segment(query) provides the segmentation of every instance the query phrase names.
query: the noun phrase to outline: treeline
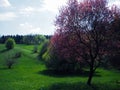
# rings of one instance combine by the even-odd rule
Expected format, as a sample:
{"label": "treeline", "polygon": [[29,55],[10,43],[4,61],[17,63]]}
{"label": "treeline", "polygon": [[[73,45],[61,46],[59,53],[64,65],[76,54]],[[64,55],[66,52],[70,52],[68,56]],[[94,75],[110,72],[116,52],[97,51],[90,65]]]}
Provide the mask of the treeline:
{"label": "treeline", "polygon": [[17,44],[38,44],[46,39],[50,39],[51,37],[51,35],[40,35],[36,34],[38,35],[4,35],[0,37],[0,42],[1,44],[5,43],[5,41],[9,38],[13,38]]}

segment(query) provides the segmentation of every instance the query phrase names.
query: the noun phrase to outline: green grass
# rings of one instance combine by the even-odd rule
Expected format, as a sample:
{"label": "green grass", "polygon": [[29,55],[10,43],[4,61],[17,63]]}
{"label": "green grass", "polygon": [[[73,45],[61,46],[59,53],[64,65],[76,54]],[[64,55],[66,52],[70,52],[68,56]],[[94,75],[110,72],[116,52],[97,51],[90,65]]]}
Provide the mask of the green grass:
{"label": "green grass", "polygon": [[[32,53],[33,47],[33,45],[16,45],[15,49],[14,49],[10,51],[5,51],[5,49],[4,45],[0,44],[0,90],[120,90],[120,84],[119,84],[115,82],[120,81],[120,72],[116,70],[106,70],[98,68],[96,72],[98,76],[95,76],[93,79],[93,87],[90,87],[85,84],[87,80],[87,76],[71,75],[61,75],[63,76],[58,75],[50,74],[52,72],[45,72],[46,70],[45,66],[42,62],[38,61],[36,57],[38,55]],[[11,68],[13,69],[7,69],[5,65],[4,67],[4,58],[5,58],[7,53],[12,51],[21,51],[22,53],[22,58],[21,56],[18,60],[17,58],[17,63]]]}
{"label": "green grass", "polygon": [[[42,88],[44,90],[120,90],[119,85],[111,84],[105,84],[101,83],[103,84],[100,83],[94,84],[91,86],[85,85],[87,84],[80,82],[76,82],[78,83],[57,83],[52,85],[48,87]],[[40,88],[39,90],[41,90]]]}

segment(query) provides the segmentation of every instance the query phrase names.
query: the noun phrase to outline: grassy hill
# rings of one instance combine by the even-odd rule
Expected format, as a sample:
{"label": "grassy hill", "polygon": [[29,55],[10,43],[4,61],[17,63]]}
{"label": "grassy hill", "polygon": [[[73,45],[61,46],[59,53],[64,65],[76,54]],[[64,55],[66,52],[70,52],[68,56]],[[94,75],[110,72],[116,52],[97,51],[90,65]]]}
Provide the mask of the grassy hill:
{"label": "grassy hill", "polygon": [[[97,75],[93,77],[93,87],[90,87],[85,84],[87,80],[87,76],[77,75],[57,75],[51,72],[46,70],[45,65],[40,61],[38,61],[36,57],[38,55],[32,53],[33,47],[33,45],[16,45],[16,46],[13,50],[7,51],[6,52],[5,48],[3,44],[0,44],[0,90],[120,90],[120,82],[119,84],[120,78],[120,72],[116,70],[105,70],[100,68],[96,70]],[[5,65],[4,66],[5,61],[5,57],[6,57],[8,53],[14,52],[16,51],[20,51],[22,52],[22,56],[15,61],[18,62],[14,65],[13,65],[12,69],[7,69]]]}

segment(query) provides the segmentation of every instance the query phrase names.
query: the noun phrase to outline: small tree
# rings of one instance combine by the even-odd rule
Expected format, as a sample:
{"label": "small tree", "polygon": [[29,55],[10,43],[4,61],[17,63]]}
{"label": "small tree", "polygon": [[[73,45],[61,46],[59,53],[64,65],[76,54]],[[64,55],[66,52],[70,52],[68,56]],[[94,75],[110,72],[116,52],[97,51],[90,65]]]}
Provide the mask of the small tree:
{"label": "small tree", "polygon": [[13,51],[9,51],[6,53],[5,62],[5,66],[9,69],[13,68],[11,67],[15,64],[15,60],[14,56],[15,58],[15,53]]}
{"label": "small tree", "polygon": [[5,63],[9,70],[10,69],[11,69],[14,64],[15,64],[15,60],[12,58],[7,58]]}
{"label": "small tree", "polygon": [[14,39],[10,38],[8,38],[5,43],[5,47],[9,50],[9,49],[13,49],[15,45],[15,43]]}
{"label": "small tree", "polygon": [[21,57],[22,54],[21,51],[19,51],[9,50],[6,54],[5,59],[4,57],[5,61],[4,65],[9,69],[11,69],[13,65],[17,63],[17,59]]}

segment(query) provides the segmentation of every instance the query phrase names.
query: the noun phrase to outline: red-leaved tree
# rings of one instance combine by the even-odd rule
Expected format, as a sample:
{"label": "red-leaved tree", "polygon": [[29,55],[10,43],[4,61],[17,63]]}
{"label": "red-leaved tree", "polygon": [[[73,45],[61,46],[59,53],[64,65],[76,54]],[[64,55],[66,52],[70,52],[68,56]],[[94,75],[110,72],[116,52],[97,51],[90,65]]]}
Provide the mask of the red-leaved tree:
{"label": "red-leaved tree", "polygon": [[76,0],[69,0],[66,6],[62,8],[59,12],[59,14],[56,18],[55,25],[57,29],[57,30],[51,40],[51,45],[53,49],[52,50],[59,56],[60,60],[63,58],[69,62],[73,62],[74,60],[74,63],[82,62],[86,62],[88,64],[89,68],[89,77],[87,83],[89,85],[91,85],[92,78],[95,71],[100,64],[102,60],[102,57],[105,57],[110,52],[109,49],[110,46],[107,44],[111,43],[111,40],[109,38],[110,30],[111,30],[110,26],[114,19],[115,13],[107,7],[107,1],[105,0],[84,0],[83,2],[79,2]]}

